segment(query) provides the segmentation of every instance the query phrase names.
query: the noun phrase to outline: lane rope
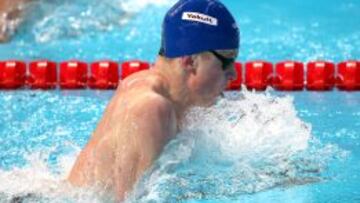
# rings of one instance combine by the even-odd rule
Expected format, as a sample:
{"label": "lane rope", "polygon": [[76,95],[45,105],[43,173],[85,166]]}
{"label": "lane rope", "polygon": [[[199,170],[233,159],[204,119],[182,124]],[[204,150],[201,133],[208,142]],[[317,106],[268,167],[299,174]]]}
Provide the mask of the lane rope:
{"label": "lane rope", "polygon": [[[45,60],[27,62],[16,60],[10,60],[6,61],[0,61],[0,89],[4,90],[27,89],[42,89],[46,90],[59,88],[62,89],[115,89],[122,80],[134,73],[151,68],[151,63],[145,61],[137,60],[128,61],[121,63],[109,60],[97,61],[89,63],[76,60],[56,62]],[[336,89],[349,91],[360,90],[360,60],[351,60],[335,63],[328,61],[313,61],[306,63],[295,61],[282,61],[277,63],[273,63],[266,61],[258,60],[241,63],[235,62],[235,69],[237,77],[228,84],[227,90],[240,90],[242,85],[249,89],[253,89],[261,92],[270,86],[279,91],[300,91],[304,90],[315,91],[324,91]]]}

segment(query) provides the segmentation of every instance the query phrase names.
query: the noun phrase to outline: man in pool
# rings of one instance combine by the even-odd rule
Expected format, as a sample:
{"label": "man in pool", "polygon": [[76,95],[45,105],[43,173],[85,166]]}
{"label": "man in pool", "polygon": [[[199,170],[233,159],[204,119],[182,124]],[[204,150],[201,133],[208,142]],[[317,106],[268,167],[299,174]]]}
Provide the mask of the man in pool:
{"label": "man in pool", "polygon": [[222,3],[216,0],[180,0],[168,11],[163,22],[162,43],[159,55],[153,68],[133,75],[121,82],[113,97],[108,105],[102,118],[88,143],[77,158],[68,178],[69,182],[75,186],[98,186],[116,195],[118,200],[123,200],[128,192],[130,192],[136,182],[157,158],[169,140],[173,138],[180,129],[180,124],[187,110],[195,106],[211,106],[226,87],[228,80],[235,78],[234,63],[238,53],[239,43],[239,30],[233,17]]}

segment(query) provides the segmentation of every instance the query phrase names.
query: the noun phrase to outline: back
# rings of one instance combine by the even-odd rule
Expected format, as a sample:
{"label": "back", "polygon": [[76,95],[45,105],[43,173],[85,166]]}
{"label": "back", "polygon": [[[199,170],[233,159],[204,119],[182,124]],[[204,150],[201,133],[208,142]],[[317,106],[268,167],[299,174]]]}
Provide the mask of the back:
{"label": "back", "polygon": [[176,131],[176,122],[174,110],[170,102],[165,96],[166,92],[163,86],[163,82],[160,76],[150,70],[141,72],[131,76],[121,83],[107,107],[103,116],[87,145],[80,154],[69,176],[69,181],[73,184],[79,186],[89,186],[98,184],[110,191],[116,193],[119,199],[123,199],[124,193],[129,190],[145,170],[149,167],[159,154],[169,138],[175,135]]}

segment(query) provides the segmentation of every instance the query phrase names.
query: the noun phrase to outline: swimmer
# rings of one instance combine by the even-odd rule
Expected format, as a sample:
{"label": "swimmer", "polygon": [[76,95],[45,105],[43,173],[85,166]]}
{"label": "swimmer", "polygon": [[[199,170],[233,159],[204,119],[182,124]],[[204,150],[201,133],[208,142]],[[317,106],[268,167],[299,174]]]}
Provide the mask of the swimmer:
{"label": "swimmer", "polygon": [[25,7],[25,4],[33,0],[0,0],[0,43],[2,43],[8,41],[11,36],[16,29],[22,21],[24,11]]}
{"label": "swimmer", "polygon": [[114,195],[117,200],[124,200],[139,179],[158,157],[167,143],[181,130],[180,126],[186,112],[191,108],[197,106],[210,107],[222,93],[229,81],[235,77],[234,63],[238,54],[239,42],[239,30],[233,17],[224,5],[216,0],[179,0],[167,13],[163,21],[162,41],[159,55],[152,69],[134,74],[121,82],[113,97],[105,110],[104,114],[86,146],[80,153],[68,177],[68,181],[73,185],[79,187],[98,186]]}

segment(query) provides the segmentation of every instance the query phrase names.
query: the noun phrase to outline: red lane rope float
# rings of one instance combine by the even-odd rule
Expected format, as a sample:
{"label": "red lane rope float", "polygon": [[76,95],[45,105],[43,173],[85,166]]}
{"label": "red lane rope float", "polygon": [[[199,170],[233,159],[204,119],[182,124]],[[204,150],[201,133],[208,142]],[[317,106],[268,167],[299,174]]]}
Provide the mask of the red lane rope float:
{"label": "red lane rope float", "polygon": [[341,90],[360,90],[360,61],[346,61],[348,62],[343,62],[338,64],[337,87]]}
{"label": "red lane rope float", "polygon": [[277,64],[276,64],[275,70],[275,74],[272,79],[272,85],[276,90],[293,91],[298,91],[303,90],[304,86],[304,67],[303,63],[295,61],[285,61]]}
{"label": "red lane rope float", "polygon": [[35,62],[30,62],[29,66],[29,70],[27,80],[27,85],[32,89],[52,89],[56,88],[57,82],[57,65],[55,62],[49,61],[33,61]]}
{"label": "red lane rope float", "polygon": [[150,68],[150,64],[146,62],[142,61],[134,60],[136,61],[132,61],[124,62],[121,67],[121,79],[124,79],[130,75],[136,72],[143,71],[141,70],[146,70]]}
{"label": "red lane rope float", "polygon": [[245,84],[248,89],[252,89],[256,90],[261,91],[265,90],[270,84],[271,86],[271,82],[273,71],[273,66],[270,62],[262,61],[254,61],[250,62],[245,63]]}
{"label": "red lane rope float", "polygon": [[113,61],[99,61],[91,64],[91,68],[90,75],[88,83],[88,86],[93,89],[113,89],[117,87],[118,86],[119,78],[119,72],[118,74],[119,67],[118,63],[117,63]]}
{"label": "red lane rope float", "polygon": [[[0,89],[4,89],[9,90],[24,87],[28,87],[32,89],[52,89],[58,86],[62,89],[83,89],[88,87],[92,89],[115,89],[121,81],[133,73],[149,69],[151,65],[147,62],[138,60],[127,61],[121,64],[113,61],[97,61],[89,64],[85,62],[74,60],[66,61],[59,63],[45,60],[39,61],[33,61],[28,64],[24,62],[16,60],[11,60],[7,61],[0,61]],[[284,91],[297,91],[305,89],[312,91],[324,91],[331,90],[336,87],[340,90],[352,91],[355,90],[360,90],[360,61],[356,60],[350,60],[336,64],[326,61],[311,61],[306,64],[296,61],[283,61],[275,64],[265,61],[251,61],[244,64],[237,62],[235,65],[236,77],[228,83],[227,90],[240,90],[243,83],[247,89],[261,91],[270,86],[277,90]]]}
{"label": "red lane rope float", "polygon": [[72,61],[67,61],[60,63],[60,87],[63,89],[81,89],[86,88],[87,83],[88,65],[87,63],[79,61],[74,60]]}
{"label": "red lane rope float", "polygon": [[321,91],[332,90],[335,86],[336,82],[335,75],[335,64],[334,64],[330,62],[322,61],[314,61],[316,62],[312,62],[308,63],[307,68],[307,75],[306,73],[307,81],[306,87],[308,90],[317,91]]}
{"label": "red lane rope float", "polygon": [[19,61],[2,61],[4,62],[0,62],[0,88],[3,89],[15,89],[24,86],[26,77],[26,63]]}

